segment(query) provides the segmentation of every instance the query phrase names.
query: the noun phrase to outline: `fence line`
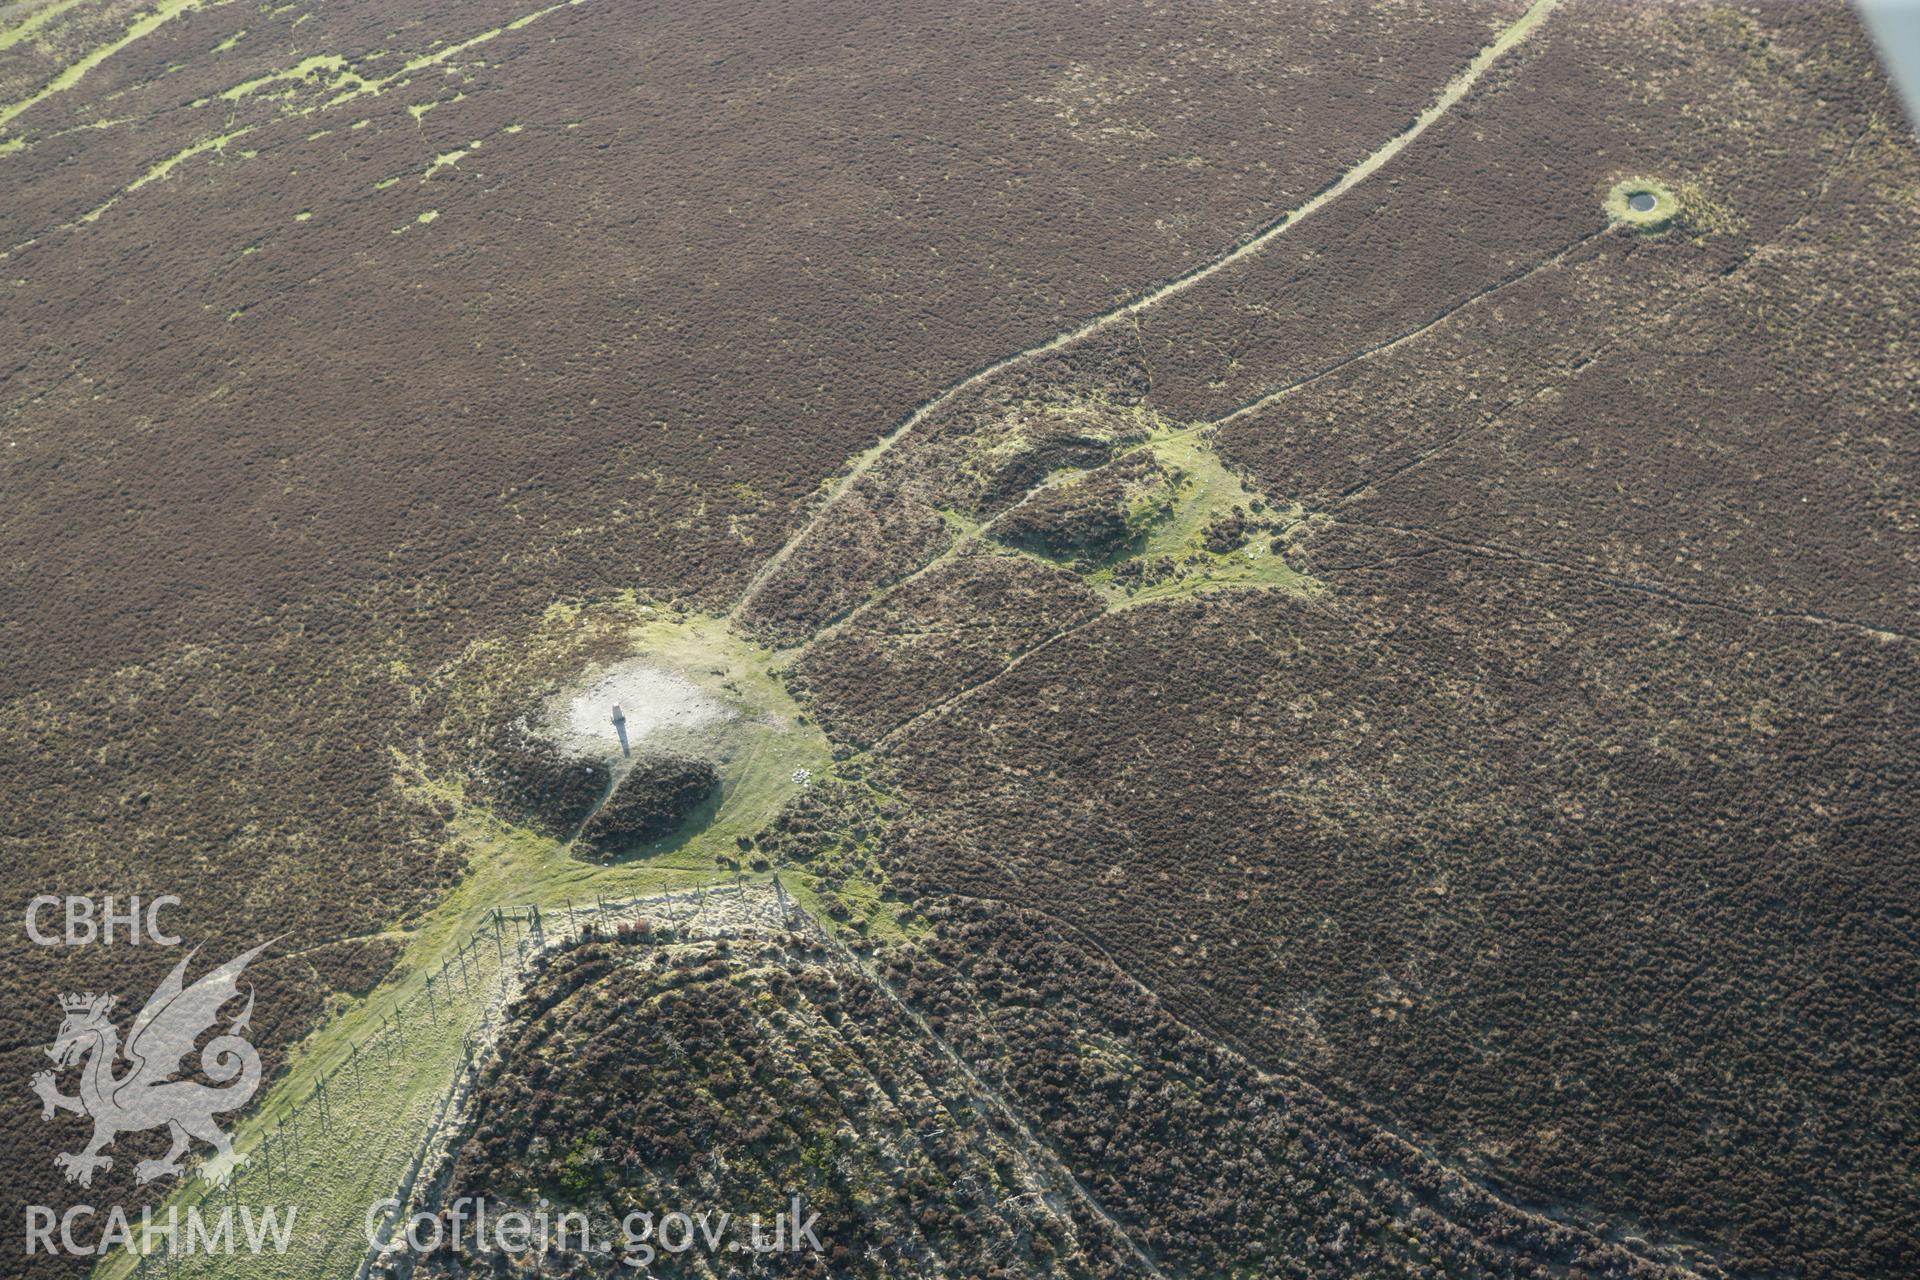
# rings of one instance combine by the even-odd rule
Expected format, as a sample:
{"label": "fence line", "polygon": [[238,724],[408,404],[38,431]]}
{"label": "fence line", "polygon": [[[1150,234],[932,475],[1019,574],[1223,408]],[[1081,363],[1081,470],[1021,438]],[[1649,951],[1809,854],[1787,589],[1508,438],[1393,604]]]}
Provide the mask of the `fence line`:
{"label": "fence line", "polygon": [[[500,1037],[495,1033],[506,1009],[509,980],[503,971],[500,995],[487,1007],[478,1030],[467,1034],[464,1060],[437,1105],[434,1118],[423,1135],[396,1192],[398,1204],[382,1224],[356,1272],[356,1280],[370,1280],[373,1269],[390,1244],[395,1228],[406,1219],[414,1204],[419,1179],[449,1123],[457,1119],[484,1074],[504,1052]],[[566,925],[549,940],[537,908],[533,909],[532,927],[539,933],[539,946],[523,955],[510,977],[517,981],[527,972],[527,961],[582,940],[609,918],[639,907],[666,906],[670,917],[673,902],[692,901],[703,908],[709,893],[745,896],[743,883],[708,890],[703,887],[690,891],[608,902],[597,900],[591,917],[582,923],[576,918],[581,910],[568,901]],[[410,1275],[411,1265],[402,1265],[401,1275]]]}
{"label": "fence line", "polygon": [[[463,1056],[410,1163],[399,1192],[403,1206],[441,1128],[467,1094],[497,1051],[493,1031],[508,1002],[507,996],[533,960],[557,948],[578,941],[619,915],[642,908],[664,907],[671,921],[674,902],[703,903],[708,895],[744,895],[744,881],[730,885],[614,900],[596,900],[590,908],[568,903],[564,920],[549,921],[550,914],[531,902],[523,908],[493,908],[459,948],[428,974],[421,988],[382,1014],[379,1027],[348,1043],[347,1056],[315,1078],[302,1097],[266,1108],[254,1119],[258,1140],[242,1152],[237,1141],[224,1180],[214,1182],[195,1170],[199,1195],[186,1198],[182,1207],[196,1207],[219,1195],[233,1208],[244,1189],[274,1190],[276,1154],[284,1181],[289,1176],[288,1164],[316,1132],[323,1137],[334,1130],[333,1102],[342,1089],[359,1090],[370,1064],[377,1056],[390,1064],[409,1041],[408,1020],[437,1027],[443,1011],[452,1018],[462,996],[472,999],[480,966],[471,954],[483,946],[492,948],[498,972],[497,986],[485,995],[477,1027],[464,1033]],[[153,1278],[157,1256],[163,1277],[172,1277],[174,1240],[169,1234],[163,1251],[155,1251],[150,1235],[127,1247],[139,1257],[133,1274],[140,1280]],[[391,1231],[390,1221],[357,1272],[363,1280]],[[302,1137],[302,1117],[307,1119],[307,1137]]]}

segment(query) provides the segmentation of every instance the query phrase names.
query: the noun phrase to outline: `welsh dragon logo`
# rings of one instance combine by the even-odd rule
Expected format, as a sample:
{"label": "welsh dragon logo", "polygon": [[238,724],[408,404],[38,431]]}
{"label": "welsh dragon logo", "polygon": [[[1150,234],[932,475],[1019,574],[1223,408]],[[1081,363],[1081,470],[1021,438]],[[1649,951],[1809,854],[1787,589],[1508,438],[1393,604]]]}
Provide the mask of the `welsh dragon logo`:
{"label": "welsh dragon logo", "polygon": [[[233,1165],[232,1142],[213,1117],[245,1107],[261,1083],[260,1061],[254,1047],[243,1037],[254,1005],[250,987],[245,1008],[200,1051],[200,1070],[222,1088],[176,1077],[203,1032],[215,1025],[223,1007],[239,996],[239,975],[267,944],[261,943],[187,987],[183,983],[191,952],[159,986],[133,1021],[124,1046],[109,1016],[117,996],[88,994],[60,997],[65,1019],[47,1053],[62,1072],[83,1060],[77,1097],[60,1093],[52,1069],[35,1074],[31,1085],[42,1101],[44,1120],[65,1109],[92,1118],[95,1128],[83,1150],[54,1157],[69,1181],[88,1187],[96,1169],[111,1168],[112,1158],[100,1153],[120,1134],[166,1126],[173,1145],[162,1159],[140,1161],[135,1170],[139,1183],[182,1171],[181,1160],[195,1139],[213,1146],[220,1175]],[[118,1075],[115,1069],[122,1058],[130,1065]]]}

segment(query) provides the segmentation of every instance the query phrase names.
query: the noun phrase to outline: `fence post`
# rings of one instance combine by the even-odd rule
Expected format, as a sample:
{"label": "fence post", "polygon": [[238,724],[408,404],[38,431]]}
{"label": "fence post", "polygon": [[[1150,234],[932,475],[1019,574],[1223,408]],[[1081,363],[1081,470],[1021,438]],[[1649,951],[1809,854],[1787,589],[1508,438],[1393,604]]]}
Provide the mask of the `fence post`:
{"label": "fence post", "polygon": [[778,902],[782,925],[791,928],[791,919],[788,899],[778,872],[776,870],[772,881]]}

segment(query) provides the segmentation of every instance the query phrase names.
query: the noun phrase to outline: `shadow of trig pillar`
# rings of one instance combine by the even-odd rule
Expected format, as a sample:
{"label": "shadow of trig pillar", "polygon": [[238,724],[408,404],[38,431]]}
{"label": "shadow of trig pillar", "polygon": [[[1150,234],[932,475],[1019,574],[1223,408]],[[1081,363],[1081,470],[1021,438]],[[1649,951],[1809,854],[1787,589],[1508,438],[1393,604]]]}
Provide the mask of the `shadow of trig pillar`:
{"label": "shadow of trig pillar", "polygon": [[611,721],[617,733],[622,750],[623,756],[631,756],[626,727],[626,720],[619,704],[613,704]]}

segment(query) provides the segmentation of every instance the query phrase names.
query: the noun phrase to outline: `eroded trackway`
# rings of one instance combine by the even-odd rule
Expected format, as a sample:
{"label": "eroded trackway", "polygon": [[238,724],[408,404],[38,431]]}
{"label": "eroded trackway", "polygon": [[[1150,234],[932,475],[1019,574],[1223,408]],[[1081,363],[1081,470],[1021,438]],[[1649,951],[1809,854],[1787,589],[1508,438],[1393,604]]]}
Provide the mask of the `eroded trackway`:
{"label": "eroded trackway", "polygon": [[1030,359],[1052,353],[1131,319],[1239,262],[1261,253],[1277,238],[1357,186],[1389,162],[1463,99],[1501,57],[1525,40],[1547,17],[1560,0],[1535,0],[1524,14],[1475,55],[1413,122],[1304,203],[1284,213],[1224,253],[1072,328],[992,362],[941,390],[910,413],[896,427],[856,457],[812,513],[750,579],[727,618],[734,623],[760,588],[784,565],[792,553],[849,488],[923,422],[969,390]]}

